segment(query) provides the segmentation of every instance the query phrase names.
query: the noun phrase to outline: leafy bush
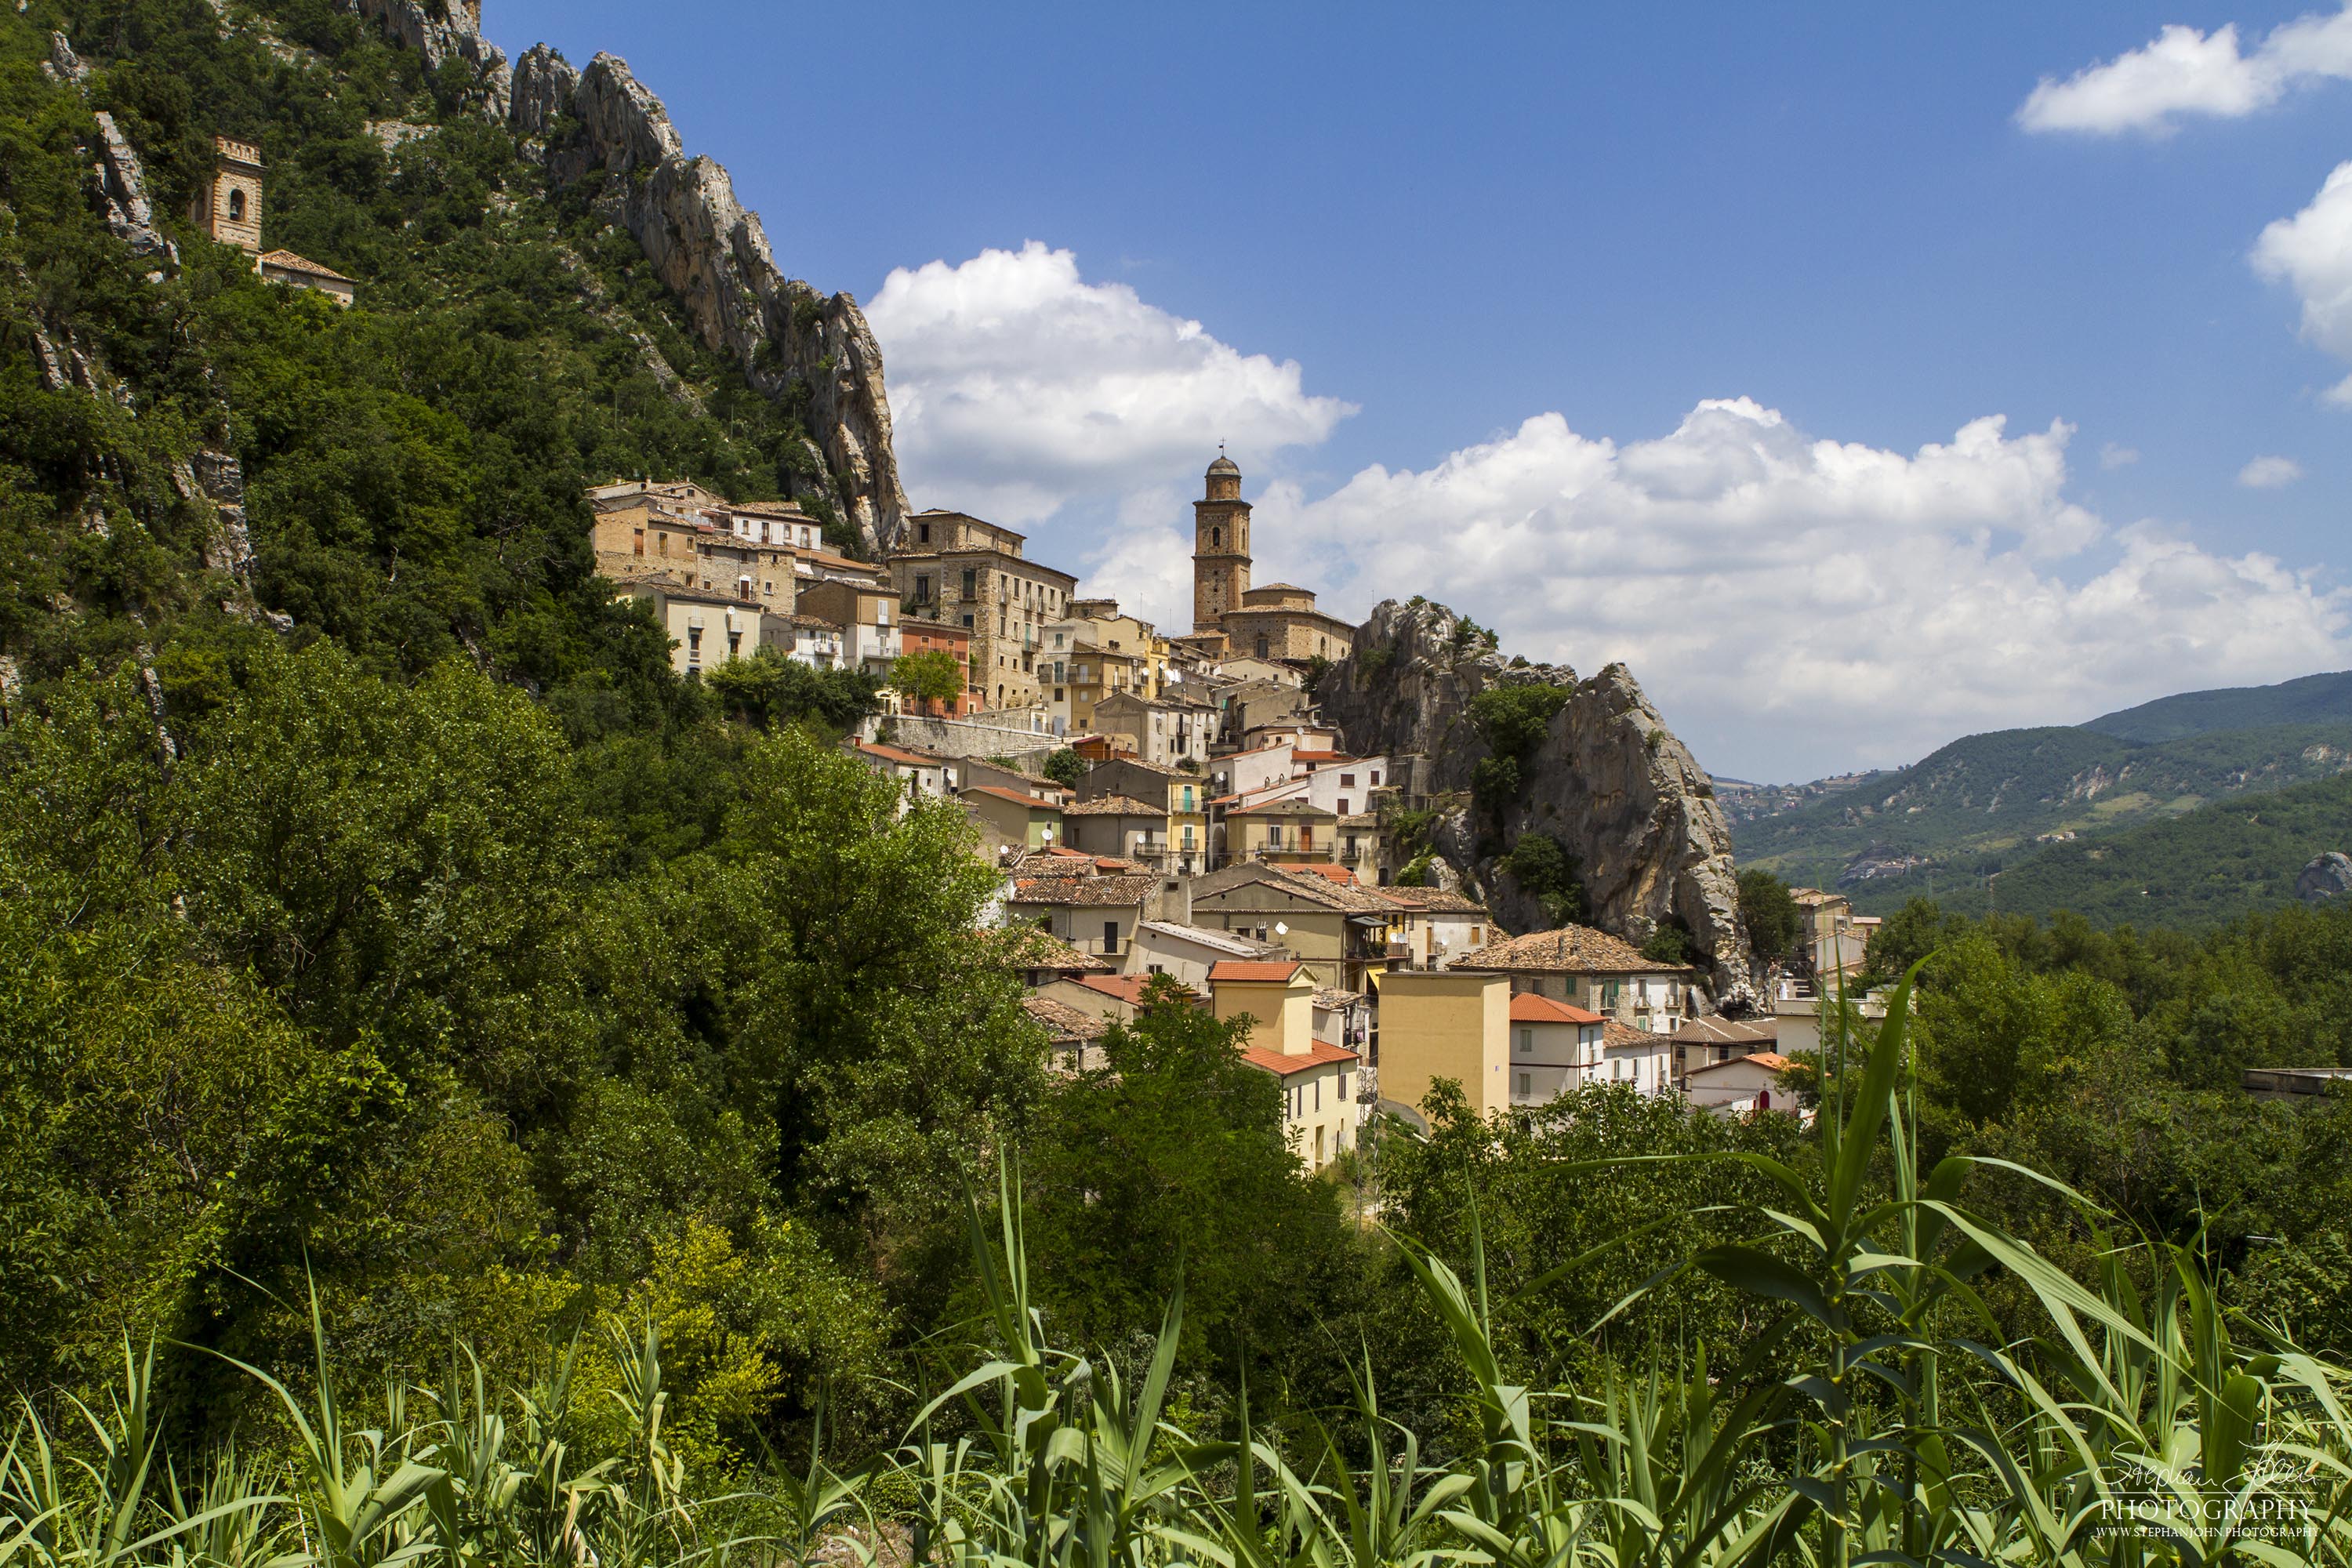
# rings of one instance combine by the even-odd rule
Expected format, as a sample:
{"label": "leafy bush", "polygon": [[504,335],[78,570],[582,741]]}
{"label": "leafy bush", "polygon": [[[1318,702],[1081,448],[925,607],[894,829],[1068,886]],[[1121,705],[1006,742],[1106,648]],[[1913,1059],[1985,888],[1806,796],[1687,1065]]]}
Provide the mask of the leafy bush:
{"label": "leafy bush", "polygon": [[1557,837],[1538,830],[1523,834],[1496,868],[1510,877],[1521,890],[1538,901],[1549,926],[1556,927],[1584,921],[1589,916],[1589,901],[1581,881],[1580,861]]}
{"label": "leafy bush", "polygon": [[1796,947],[1803,932],[1803,918],[1788,885],[1769,871],[1751,869],[1738,874],[1739,916],[1755,957],[1769,963],[1787,957]]}

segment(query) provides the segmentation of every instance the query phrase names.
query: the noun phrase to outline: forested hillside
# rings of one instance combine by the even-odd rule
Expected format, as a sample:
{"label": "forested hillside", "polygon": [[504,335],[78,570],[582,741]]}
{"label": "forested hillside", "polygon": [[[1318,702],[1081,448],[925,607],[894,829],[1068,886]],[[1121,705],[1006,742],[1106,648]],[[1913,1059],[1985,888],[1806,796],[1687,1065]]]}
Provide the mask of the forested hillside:
{"label": "forested hillside", "polygon": [[1941,886],[2018,863],[2056,835],[2092,836],[2186,813],[2208,802],[2336,776],[2352,767],[2352,720],[2225,730],[2145,744],[2080,728],[2058,727],[1991,732],[1952,742],[1913,766],[1771,816],[1740,822],[1735,837],[1743,866],[1771,869],[1796,884],[1843,888],[1866,910],[1890,910],[1920,889],[1931,864]]}
{"label": "forested hillside", "polygon": [[2228,689],[2180,694],[2101,716],[2081,727],[2132,742],[2157,742],[2201,734],[2273,725],[2352,721],[2352,671],[2311,676],[2267,687]]}
{"label": "forested hillside", "polygon": [[[1553,1564],[2188,1560],[2076,1555],[2048,1500],[2105,1496],[2164,1472],[2194,1505],[2328,1476],[2330,1507],[2274,1560],[2349,1562],[2352,1183],[2352,1101],[2257,1102],[2236,1085],[2245,1065],[2351,1063],[2352,910],[2293,910],[2193,937],[1905,910],[1873,952],[1885,981],[1921,959],[1921,1003],[1780,1085],[1821,1116],[1717,1117],[1609,1083],[1483,1118],[1441,1082],[1420,1136],[1375,1121],[1364,1146],[1310,1177],[1283,1126],[1281,1084],[1243,1057],[1249,1022],[1213,1019],[1163,978],[1083,1070],[1053,1070],[994,910],[1003,881],[957,805],[908,800],[835,742],[872,692],[774,661],[705,683],[674,677],[659,631],[593,577],[581,488],[618,472],[695,478],[742,499],[797,489],[810,449],[792,411],[700,350],[635,246],[547,180],[508,124],[461,110],[475,84],[397,49],[326,0],[28,0],[0,16],[0,1382],[16,1401],[0,1461],[0,1556],[39,1568],[391,1568],[425,1563],[632,1568],[716,1563]],[[360,279],[357,309],[269,285],[174,217],[219,132],[259,142],[269,166],[266,238]],[[2035,738],[1924,785],[1940,821],[2014,808],[2105,756]],[[2186,750],[2105,786],[2175,801],[2195,778],[2309,764],[2325,740],[2279,731],[2256,762]],[[143,164],[161,235],[132,244],[100,113]]]}
{"label": "forested hillside", "polygon": [[2103,926],[2134,925],[2190,930],[2209,928],[2294,902],[2298,876],[2315,857],[2352,847],[2352,778],[2336,777],[2275,791],[2231,797],[2187,813],[2072,842],[2042,846],[2022,856],[1956,860],[1934,875],[1916,871],[1870,886],[1874,908],[1890,909],[1929,891],[1948,909],[1969,912],[2000,911],[2043,918],[2069,910]]}

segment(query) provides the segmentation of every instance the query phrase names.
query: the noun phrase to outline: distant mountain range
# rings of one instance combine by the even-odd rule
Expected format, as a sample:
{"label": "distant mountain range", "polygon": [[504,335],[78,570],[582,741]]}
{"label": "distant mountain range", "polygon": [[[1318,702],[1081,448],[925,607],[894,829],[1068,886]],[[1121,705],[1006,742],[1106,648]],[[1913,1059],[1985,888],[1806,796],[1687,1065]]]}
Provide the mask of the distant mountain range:
{"label": "distant mountain range", "polygon": [[[1843,888],[1864,910],[1887,908],[1931,889],[1944,902],[2024,910],[2070,896],[2096,904],[2102,920],[2212,920],[2287,896],[2311,854],[2352,847],[2352,780],[2339,793],[2301,791],[2352,774],[2352,672],[2310,677],[2276,686],[2181,694],[2075,725],[2000,731],[1958,740],[1907,768],[1806,785],[1762,787],[1718,781],[1741,864],[1772,869],[1796,884]],[[2293,790],[2294,827],[2249,827],[2246,814],[2231,802]],[[2294,856],[2306,838],[2318,847]]]}

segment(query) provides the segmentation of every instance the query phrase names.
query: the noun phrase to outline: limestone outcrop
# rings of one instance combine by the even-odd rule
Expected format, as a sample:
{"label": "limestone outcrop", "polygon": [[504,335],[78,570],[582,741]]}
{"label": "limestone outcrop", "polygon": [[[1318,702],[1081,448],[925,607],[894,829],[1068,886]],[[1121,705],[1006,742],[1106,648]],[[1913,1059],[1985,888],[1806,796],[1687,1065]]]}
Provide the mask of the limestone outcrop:
{"label": "limestone outcrop", "polygon": [[856,302],[846,292],[826,297],[778,268],[760,218],[740,205],[727,171],[712,159],[688,155],[661,101],[614,56],[601,53],[581,72],[544,45],[524,54],[514,73],[509,121],[520,133],[541,141],[551,176],[562,186],[598,185],[594,207],[632,235],[663,282],[677,295],[706,347],[731,355],[757,390],[796,405],[817,447],[798,499],[822,500],[852,526],[869,552],[882,553],[896,543],[909,509],[896,468],[880,350]]}
{"label": "limestone outcrop", "polygon": [[[1539,899],[1518,886],[1503,863],[1521,837],[1538,831],[1555,838],[1576,863],[1593,925],[1639,942],[1663,922],[1682,925],[1710,973],[1718,1004],[1745,997],[1749,990],[1749,949],[1739,920],[1730,829],[1704,772],[1622,664],[1580,681],[1568,667],[1513,663],[1443,605],[1388,602],[1356,633],[1353,656],[1331,667],[1315,689],[1320,707],[1355,755],[1424,756],[1430,794],[1455,797],[1432,830],[1434,849],[1464,875],[1507,930],[1523,932],[1550,924]],[[1507,800],[1468,799],[1480,763],[1494,753],[1470,707],[1484,690],[1516,685],[1543,685],[1559,691],[1559,707],[1518,766],[1517,787]]]}
{"label": "limestone outcrop", "polygon": [[2304,902],[2315,905],[2352,893],[2352,858],[2342,852],[2327,852],[2314,858],[2301,870],[2296,882],[2296,896]]}
{"label": "limestone outcrop", "polygon": [[110,114],[100,110],[94,116],[100,136],[95,181],[110,230],[128,246],[134,256],[177,260],[173,248],[155,226],[142,162]]}
{"label": "limestone outcrop", "polygon": [[428,71],[438,72],[449,60],[460,60],[471,77],[471,102],[497,118],[506,118],[509,109],[510,72],[506,55],[480,34],[479,0],[446,0],[440,5],[424,0],[336,0],[341,9],[375,22],[389,38],[420,54]]}

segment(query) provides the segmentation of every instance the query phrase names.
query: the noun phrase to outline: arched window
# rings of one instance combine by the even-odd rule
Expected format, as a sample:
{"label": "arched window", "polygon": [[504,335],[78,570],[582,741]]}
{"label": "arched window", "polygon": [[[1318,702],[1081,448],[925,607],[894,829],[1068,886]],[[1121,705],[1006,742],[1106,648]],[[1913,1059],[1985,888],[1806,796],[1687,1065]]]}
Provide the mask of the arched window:
{"label": "arched window", "polygon": [[1212,548],[1222,548],[1222,528],[1213,527],[1212,531]]}
{"label": "arched window", "polygon": [[247,200],[245,193],[240,189],[231,189],[228,205],[228,217],[231,222],[242,223],[246,220]]}

